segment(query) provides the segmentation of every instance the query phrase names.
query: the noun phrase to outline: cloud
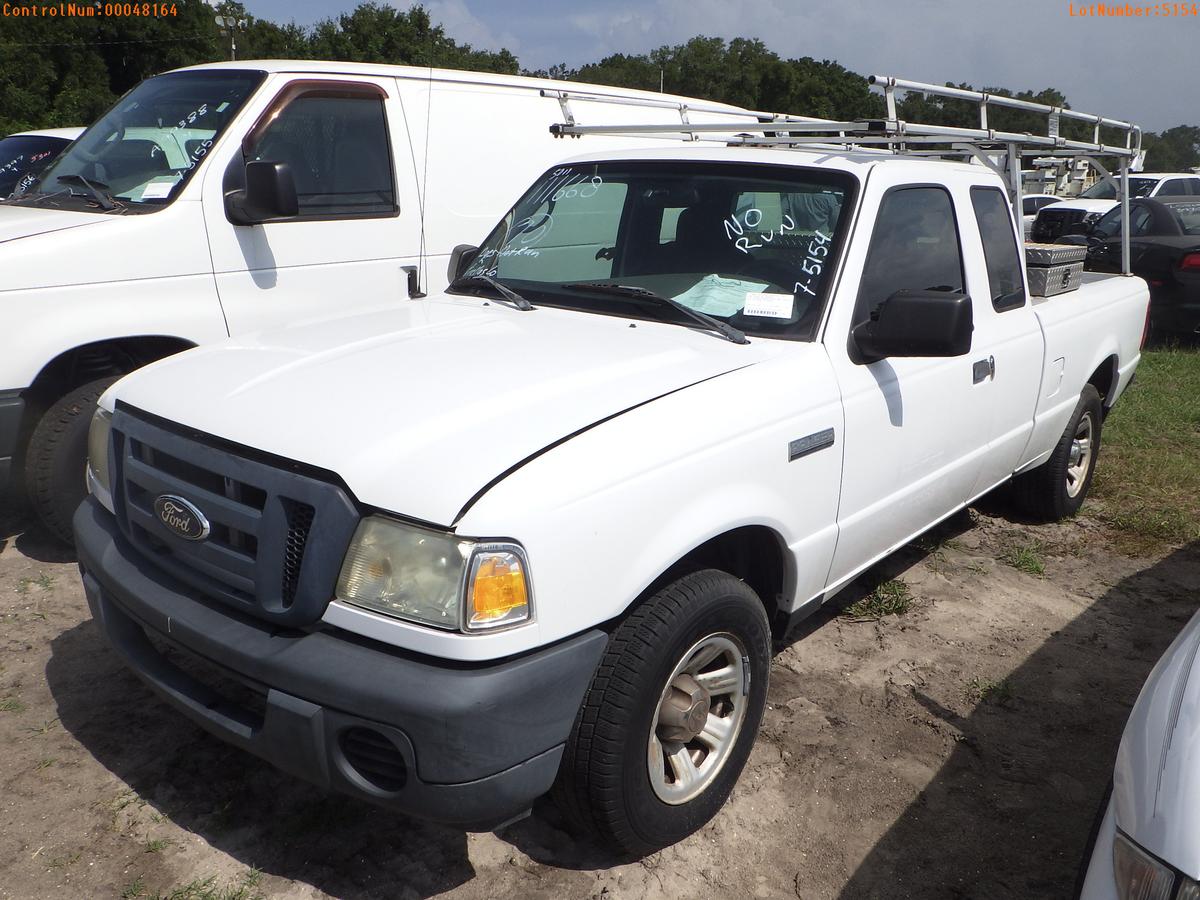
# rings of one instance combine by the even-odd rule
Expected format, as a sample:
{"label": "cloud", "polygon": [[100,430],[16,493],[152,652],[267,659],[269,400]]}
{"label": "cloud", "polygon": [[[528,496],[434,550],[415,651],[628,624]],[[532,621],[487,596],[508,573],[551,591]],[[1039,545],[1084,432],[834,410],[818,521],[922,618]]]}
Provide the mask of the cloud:
{"label": "cloud", "polygon": [[[508,30],[500,31],[494,28],[472,12],[464,0],[434,0],[426,6],[432,20],[442,25],[446,33],[458,43],[467,43],[478,49],[498,50],[505,48],[519,55],[521,43],[517,36]],[[406,9],[409,5],[401,1],[394,4]]]}

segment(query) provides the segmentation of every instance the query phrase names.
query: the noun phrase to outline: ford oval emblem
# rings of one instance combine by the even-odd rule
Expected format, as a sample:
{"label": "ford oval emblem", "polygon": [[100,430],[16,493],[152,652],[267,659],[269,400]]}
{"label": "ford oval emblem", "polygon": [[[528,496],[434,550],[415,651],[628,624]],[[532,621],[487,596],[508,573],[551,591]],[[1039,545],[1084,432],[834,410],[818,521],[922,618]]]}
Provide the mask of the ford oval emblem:
{"label": "ford oval emblem", "polygon": [[170,532],[184,539],[194,541],[204,540],[210,534],[210,524],[202,512],[194,505],[185,499],[175,495],[160,495],[154,502],[154,510],[158,519]]}

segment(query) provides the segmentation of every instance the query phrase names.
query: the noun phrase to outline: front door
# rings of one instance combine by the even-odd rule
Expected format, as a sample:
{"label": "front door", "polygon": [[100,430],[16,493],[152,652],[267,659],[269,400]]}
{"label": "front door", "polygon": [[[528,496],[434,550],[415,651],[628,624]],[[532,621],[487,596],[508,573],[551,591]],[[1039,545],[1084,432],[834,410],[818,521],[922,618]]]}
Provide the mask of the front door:
{"label": "front door", "polygon": [[[420,216],[408,137],[393,78],[338,79],[309,77],[285,82],[229,159],[213,160],[206,177],[203,201],[218,291],[231,335],[273,327],[328,313],[341,313],[383,302],[406,302],[406,266],[416,266],[420,252]],[[223,194],[238,182],[238,167],[256,159],[289,164],[299,199],[299,214],[292,219],[251,226],[232,225],[225,213]]]}
{"label": "front door", "polygon": [[865,364],[850,340],[850,329],[898,289],[963,292],[967,290],[960,222],[972,212],[944,186],[905,183],[906,166],[883,165],[872,170],[864,190],[863,211],[823,336],[839,384],[845,409],[845,439],[838,543],[828,581],[831,589],[964,503],[977,480],[988,441],[989,412],[979,401],[972,364],[986,353],[976,340],[969,355],[951,358],[889,358]]}

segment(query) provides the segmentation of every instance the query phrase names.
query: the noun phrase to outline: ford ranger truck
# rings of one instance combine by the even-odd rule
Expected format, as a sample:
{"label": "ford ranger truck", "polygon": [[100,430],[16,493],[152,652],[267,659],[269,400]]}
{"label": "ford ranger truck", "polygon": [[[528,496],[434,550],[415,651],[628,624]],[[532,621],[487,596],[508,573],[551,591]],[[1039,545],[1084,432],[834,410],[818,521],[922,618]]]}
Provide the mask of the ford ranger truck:
{"label": "ford ranger truck", "polygon": [[[552,790],[570,821],[629,853],[643,854],[681,839],[711,819],[727,798],[755,741],[767,693],[773,635],[812,612],[873,563],[1009,478],[1035,514],[1053,520],[1080,509],[1094,473],[1104,420],[1138,365],[1149,292],[1140,278],[1086,274],[1081,289],[1052,298],[1029,297],[1019,230],[1001,180],[986,167],[885,154],[696,145],[589,156],[552,168],[527,191],[478,248],[460,253],[449,289],[420,302],[248,336],[184,353],[126,377],[103,395],[90,434],[90,495],[73,517],[83,581],[95,620],[123,660],[170,704],[214,734],[319,787],[462,828],[495,828]],[[251,690],[247,700],[216,687],[225,678]]]}

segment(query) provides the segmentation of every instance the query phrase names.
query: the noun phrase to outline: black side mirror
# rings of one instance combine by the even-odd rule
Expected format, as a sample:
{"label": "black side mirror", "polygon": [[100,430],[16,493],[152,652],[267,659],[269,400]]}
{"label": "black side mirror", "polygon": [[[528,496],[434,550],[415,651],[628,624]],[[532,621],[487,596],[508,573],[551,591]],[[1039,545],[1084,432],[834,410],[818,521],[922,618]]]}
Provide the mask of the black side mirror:
{"label": "black side mirror", "polygon": [[293,176],[289,164],[284,162],[252,161],[245,165],[245,189],[226,193],[225,201],[227,216],[235,225],[252,225],[275,220],[295,217],[298,213],[298,199]]}
{"label": "black side mirror", "polygon": [[467,244],[460,244],[453,249],[448,263],[448,280],[452,282],[463,275],[477,256],[480,248],[476,246]]}
{"label": "black side mirror", "polygon": [[870,363],[889,357],[954,357],[970,352],[973,327],[972,305],[969,296],[958,292],[900,290],[890,296],[871,311],[870,318],[854,326],[851,332],[852,345],[858,350],[862,363]]}

